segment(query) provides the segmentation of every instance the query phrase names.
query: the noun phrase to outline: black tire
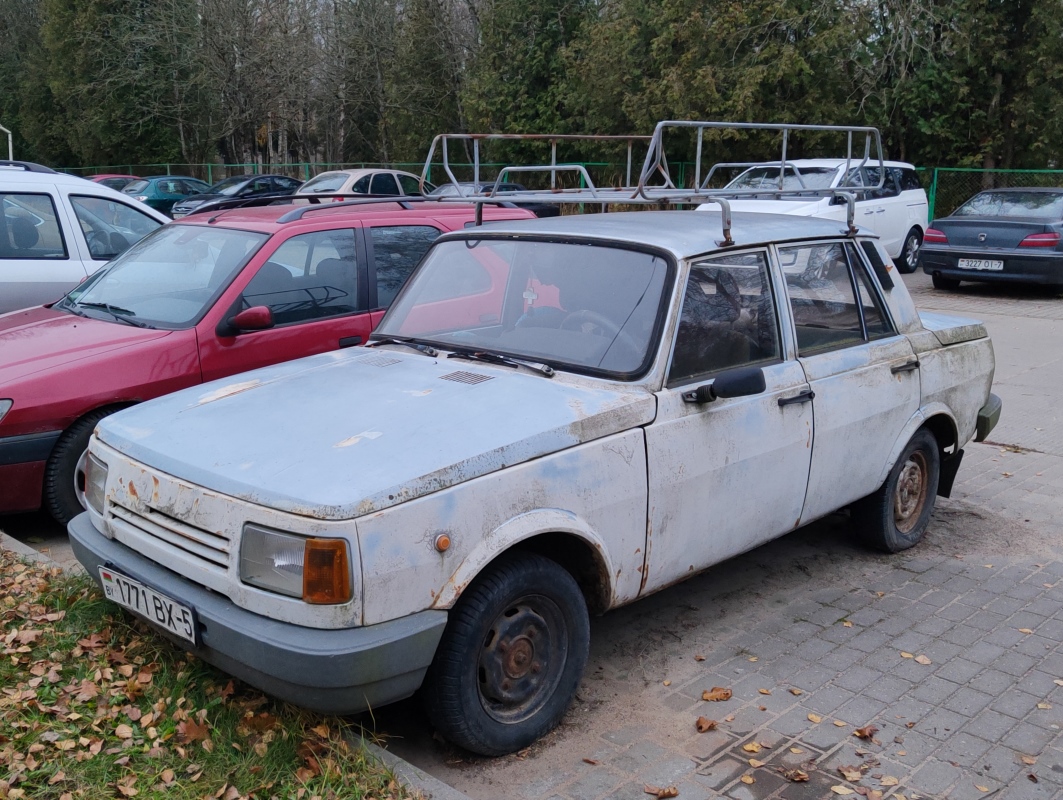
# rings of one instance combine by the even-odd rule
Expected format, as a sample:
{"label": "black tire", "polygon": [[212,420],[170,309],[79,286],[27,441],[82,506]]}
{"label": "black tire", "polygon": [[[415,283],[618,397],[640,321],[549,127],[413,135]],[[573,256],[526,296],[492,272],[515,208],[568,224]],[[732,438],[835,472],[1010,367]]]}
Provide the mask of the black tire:
{"label": "black tire", "polygon": [[935,289],[944,290],[956,290],[960,285],[960,280],[958,279],[947,278],[940,275],[941,274],[936,272],[932,274],[932,282]]}
{"label": "black tire", "polygon": [[853,504],[852,519],[858,533],[869,546],[892,553],[898,552],[914,546],[921,540],[928,525],[935,504],[940,474],[940,452],[936,438],[929,430],[922,428],[916,432],[903,450],[882,486],[874,493]]}
{"label": "black tire", "polygon": [[923,240],[923,236],[918,227],[913,227],[907,234],[903,244],[897,265],[899,271],[903,274],[910,274],[915,272],[918,264],[918,255]]}
{"label": "black tire", "polygon": [[[61,435],[47,461],[44,478],[44,495],[45,507],[55,520],[64,525],[84,510],[76,485],[79,478],[76,474],[78,463],[87,448],[92,432],[99,421],[118,410],[112,408],[93,411],[76,421]],[[82,484],[81,493],[85,490]]]}
{"label": "black tire", "polygon": [[576,693],[588,658],[589,620],[586,602],[574,578],[554,561],[532,553],[516,552],[502,556],[467,588],[452,612],[424,685],[425,705],[431,723],[450,741],[470,751],[487,756],[499,756],[525,748],[554,728],[560,721]]}

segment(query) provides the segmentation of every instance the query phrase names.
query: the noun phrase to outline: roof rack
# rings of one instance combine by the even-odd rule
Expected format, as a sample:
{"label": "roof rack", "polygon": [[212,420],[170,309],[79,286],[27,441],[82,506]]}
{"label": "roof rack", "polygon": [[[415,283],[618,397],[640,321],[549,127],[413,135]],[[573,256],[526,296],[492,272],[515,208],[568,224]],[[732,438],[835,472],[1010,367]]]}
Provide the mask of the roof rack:
{"label": "roof rack", "polygon": [[30,162],[7,160],[0,160],[0,168],[18,169],[29,172],[52,174],[59,174],[54,170],[42,165]]}
{"label": "roof rack", "polygon": [[[840,197],[847,205],[847,231],[851,235],[856,233],[854,191],[881,189],[885,182],[884,162],[880,133],[875,127],[807,124],[664,120],[656,124],[653,136],[577,136],[553,134],[440,134],[433,140],[421,177],[422,190],[437,149],[441,150],[444,170],[452,183],[459,184],[450,168],[448,144],[455,141],[472,141],[474,149],[474,182],[479,184],[480,142],[495,140],[551,142],[551,162],[545,165],[505,166],[500,169],[490,191],[472,195],[463,193],[448,199],[481,202],[499,197],[498,188],[513,173],[548,172],[550,176],[550,190],[507,191],[503,196],[509,201],[557,203],[598,203],[605,209],[612,204],[664,204],[685,205],[714,203],[721,207],[723,234],[720,246],[732,246],[730,199],[749,198],[768,193],[775,197],[797,196]],[[798,189],[783,189],[787,168],[796,169],[787,158],[791,135],[797,131],[844,135],[846,171],[871,164],[880,166],[878,185],[824,189],[803,187]],[[572,141],[624,142],[627,146],[628,157],[626,183],[620,187],[597,187],[584,165],[558,163],[556,156],[557,142]],[[716,163],[706,170],[703,158],[705,131],[769,131],[781,134],[780,159],[773,161]],[[665,132],[676,129],[696,132],[696,150],[693,187],[677,187],[671,175],[665,150]],[[708,186],[720,169],[751,166],[779,166],[777,189],[713,189]],[[632,182],[632,154],[634,145],[647,143],[647,151],[637,181]],[[565,171],[578,173],[583,185],[577,188],[558,188],[557,174]]]}

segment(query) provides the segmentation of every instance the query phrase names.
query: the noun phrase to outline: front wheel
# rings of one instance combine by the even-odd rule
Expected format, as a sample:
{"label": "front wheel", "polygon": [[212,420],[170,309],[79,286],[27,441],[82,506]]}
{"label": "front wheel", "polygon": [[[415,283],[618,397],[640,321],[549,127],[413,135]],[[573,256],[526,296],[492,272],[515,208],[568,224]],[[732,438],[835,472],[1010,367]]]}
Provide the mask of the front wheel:
{"label": "front wheel", "polygon": [[897,265],[899,270],[903,274],[909,274],[915,272],[917,266],[919,253],[923,238],[921,233],[918,228],[913,227],[908,233],[903,244],[900,256],[900,263]]}
{"label": "front wheel", "polygon": [[495,757],[527,747],[556,726],[574,698],[588,658],[589,618],[585,600],[575,579],[556,562],[536,554],[519,552],[503,556],[472,583],[453,610],[424,685],[426,708],[433,725],[450,741],[475,753]]}
{"label": "front wheel", "polygon": [[940,473],[940,453],[936,439],[932,433],[924,428],[916,432],[903,450],[884,483],[877,491],[853,505],[852,518],[858,533],[870,547],[893,553],[913,547],[922,539],[934,508]]}
{"label": "front wheel", "polygon": [[90,437],[97,423],[118,409],[98,409],[77,420],[64,432],[55,445],[46,465],[44,479],[44,497],[46,508],[55,520],[64,525],[85,509],[84,461]]}

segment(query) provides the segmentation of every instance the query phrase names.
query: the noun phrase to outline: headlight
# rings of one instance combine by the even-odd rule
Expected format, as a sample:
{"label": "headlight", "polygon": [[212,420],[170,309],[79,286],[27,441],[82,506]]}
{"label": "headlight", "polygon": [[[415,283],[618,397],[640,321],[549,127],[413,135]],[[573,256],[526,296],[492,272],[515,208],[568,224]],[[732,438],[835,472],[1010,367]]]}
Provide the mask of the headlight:
{"label": "headlight", "polygon": [[350,567],[346,541],[341,539],[307,538],[276,532],[248,523],[243,529],[240,552],[240,576],[244,583],[316,604],[335,604],[348,602],[351,598]]}
{"label": "headlight", "polygon": [[106,464],[97,458],[92,453],[88,453],[85,462],[85,494],[86,502],[92,510],[103,516],[105,505],[105,492],[108,468]]}
{"label": "headlight", "polygon": [[140,196],[135,196],[135,199],[142,202],[146,201],[149,197],[145,195],[138,195]]}
{"label": "headlight", "polygon": [[13,400],[9,399],[0,399],[0,421],[1,421],[13,405]]}

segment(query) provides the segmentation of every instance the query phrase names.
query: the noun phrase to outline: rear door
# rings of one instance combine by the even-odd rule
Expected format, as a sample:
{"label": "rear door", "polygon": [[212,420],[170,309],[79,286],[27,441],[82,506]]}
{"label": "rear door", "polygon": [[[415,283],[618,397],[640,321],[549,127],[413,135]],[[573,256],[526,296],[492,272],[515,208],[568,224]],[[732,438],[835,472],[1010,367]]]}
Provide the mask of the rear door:
{"label": "rear door", "polygon": [[[207,380],[291,359],[363,344],[372,330],[368,298],[368,276],[363,233],[358,226],[293,235],[276,245],[271,241],[252,262],[249,275],[242,275],[198,328],[203,377]],[[266,330],[241,332],[235,335],[219,335],[218,324],[245,309],[256,306],[267,306],[273,315],[274,327]]]}
{"label": "rear door", "polygon": [[0,189],[0,309],[1,313],[57,300],[88,274],[87,265],[83,264],[76,245],[68,239],[74,223],[54,185],[36,184],[32,187]]}

